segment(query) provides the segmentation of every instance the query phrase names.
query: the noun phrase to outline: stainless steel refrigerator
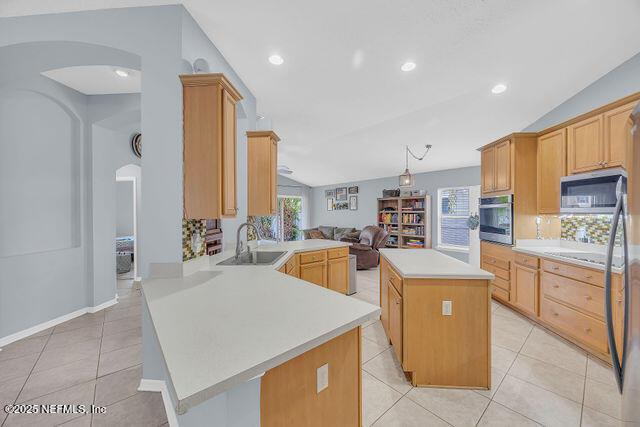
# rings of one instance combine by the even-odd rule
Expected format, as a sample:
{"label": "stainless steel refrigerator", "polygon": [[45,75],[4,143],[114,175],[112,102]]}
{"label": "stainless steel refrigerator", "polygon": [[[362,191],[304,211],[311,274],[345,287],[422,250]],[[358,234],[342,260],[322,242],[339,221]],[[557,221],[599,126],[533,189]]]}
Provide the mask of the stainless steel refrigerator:
{"label": "stainless steel refrigerator", "polygon": [[[610,234],[605,279],[605,307],[609,344],[611,350],[613,369],[619,390],[622,395],[622,417],[625,425],[640,425],[640,103],[634,110],[631,116],[631,139],[626,157],[628,178],[626,189],[621,178],[617,190],[617,204],[613,219],[613,226]],[[617,234],[622,233],[621,247],[625,262],[624,266],[623,311],[623,339],[616,345],[614,332],[611,271],[612,259]]]}

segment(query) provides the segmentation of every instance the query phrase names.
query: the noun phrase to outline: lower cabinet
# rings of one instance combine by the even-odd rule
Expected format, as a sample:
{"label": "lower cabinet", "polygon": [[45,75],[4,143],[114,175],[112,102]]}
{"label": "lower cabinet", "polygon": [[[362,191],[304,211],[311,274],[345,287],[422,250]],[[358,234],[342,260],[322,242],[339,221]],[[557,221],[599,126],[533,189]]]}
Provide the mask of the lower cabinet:
{"label": "lower cabinet", "polygon": [[390,335],[389,328],[389,304],[388,271],[384,257],[381,257],[380,268],[380,301],[381,313],[380,317],[383,328],[388,337]]}
{"label": "lower cabinet", "polygon": [[299,278],[306,281],[325,287],[327,286],[326,262],[319,262],[313,263],[300,265],[299,270]]}
{"label": "lower cabinet", "polygon": [[[266,372],[261,379],[260,390],[260,427],[307,426],[360,426],[364,424],[361,418],[361,332],[359,326]],[[328,386],[318,393],[317,387],[317,376],[318,368],[328,364]]]}
{"label": "lower cabinet", "polygon": [[403,336],[402,331],[402,298],[392,284],[389,281],[387,285],[388,290],[389,318],[389,336],[398,360],[402,362],[402,340]]}
{"label": "lower cabinet", "polygon": [[343,258],[329,259],[327,262],[327,287],[332,290],[345,294],[348,292],[349,270],[349,260],[347,256]]}
{"label": "lower cabinet", "polygon": [[522,310],[527,312],[532,315],[538,315],[538,273],[537,269],[532,269],[515,264],[515,279],[514,294],[512,298],[512,303]]}

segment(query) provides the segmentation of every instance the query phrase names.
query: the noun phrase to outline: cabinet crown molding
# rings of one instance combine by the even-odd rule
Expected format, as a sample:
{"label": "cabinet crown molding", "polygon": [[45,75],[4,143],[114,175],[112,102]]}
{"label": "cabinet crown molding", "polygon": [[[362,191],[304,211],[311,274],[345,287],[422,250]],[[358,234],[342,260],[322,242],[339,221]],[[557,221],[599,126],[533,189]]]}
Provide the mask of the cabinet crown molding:
{"label": "cabinet crown molding", "polygon": [[274,131],[270,130],[262,130],[260,131],[247,131],[246,133],[247,137],[269,137],[279,143],[280,139],[276,133]]}
{"label": "cabinet crown molding", "polygon": [[201,74],[179,75],[180,79],[184,87],[195,86],[219,85],[233,97],[236,103],[243,99],[242,95],[239,92],[231,83],[223,73],[207,73],[205,74]]}
{"label": "cabinet crown molding", "polygon": [[477,147],[477,151],[481,151],[492,146],[508,140],[514,140],[525,137],[537,137],[539,133],[535,132],[515,132],[517,133],[512,133],[490,143],[484,145],[478,148]]}

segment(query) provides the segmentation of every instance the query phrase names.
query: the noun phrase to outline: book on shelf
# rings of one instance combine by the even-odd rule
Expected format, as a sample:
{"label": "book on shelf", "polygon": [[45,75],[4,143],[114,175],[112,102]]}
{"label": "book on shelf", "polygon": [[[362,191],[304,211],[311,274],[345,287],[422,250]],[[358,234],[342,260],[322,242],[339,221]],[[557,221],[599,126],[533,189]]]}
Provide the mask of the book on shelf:
{"label": "book on shelf", "polygon": [[405,213],[403,214],[402,215],[402,223],[405,224],[418,224],[422,223],[423,216],[422,214],[414,213]]}

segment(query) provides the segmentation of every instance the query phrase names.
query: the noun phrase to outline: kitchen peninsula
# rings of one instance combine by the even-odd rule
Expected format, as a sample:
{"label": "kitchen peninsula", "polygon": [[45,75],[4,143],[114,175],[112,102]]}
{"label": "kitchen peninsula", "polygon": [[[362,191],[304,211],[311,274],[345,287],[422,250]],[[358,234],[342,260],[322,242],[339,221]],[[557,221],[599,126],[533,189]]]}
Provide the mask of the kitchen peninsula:
{"label": "kitchen peninsula", "polygon": [[219,262],[233,256],[233,250],[197,260],[198,267],[190,274],[172,278],[154,278],[143,282],[145,302],[144,381],[157,380],[166,382],[177,420],[181,426],[212,425],[282,425],[282,419],[299,426],[310,419],[321,420],[323,425],[361,425],[361,358],[360,325],[377,317],[380,311],[378,307],[278,271],[291,260],[310,253],[346,249],[348,244],[329,240],[305,241],[259,246],[253,251],[287,252],[273,264],[220,266]]}
{"label": "kitchen peninsula", "polygon": [[381,320],[386,333],[405,372],[409,373],[413,386],[446,387],[488,389],[491,385],[491,285],[494,275],[432,249],[420,250],[385,249],[381,249],[380,290]]}

